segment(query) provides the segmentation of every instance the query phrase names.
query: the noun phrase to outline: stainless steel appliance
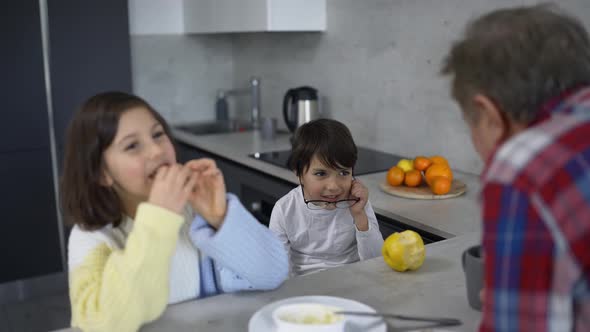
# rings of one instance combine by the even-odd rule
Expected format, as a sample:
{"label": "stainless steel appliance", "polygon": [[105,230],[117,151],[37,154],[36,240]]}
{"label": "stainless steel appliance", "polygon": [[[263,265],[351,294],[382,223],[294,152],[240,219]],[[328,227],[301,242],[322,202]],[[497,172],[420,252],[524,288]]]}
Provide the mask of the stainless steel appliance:
{"label": "stainless steel appliance", "polygon": [[301,125],[305,123],[321,117],[318,105],[318,95],[316,89],[308,86],[303,86],[293,89],[289,89],[286,93],[283,100],[283,114],[285,122],[289,130],[293,132]]}

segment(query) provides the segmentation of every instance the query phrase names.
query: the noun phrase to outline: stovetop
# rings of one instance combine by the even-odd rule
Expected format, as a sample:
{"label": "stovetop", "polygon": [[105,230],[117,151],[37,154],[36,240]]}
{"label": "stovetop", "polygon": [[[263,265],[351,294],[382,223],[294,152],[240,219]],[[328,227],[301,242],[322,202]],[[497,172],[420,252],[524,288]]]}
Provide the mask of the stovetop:
{"label": "stovetop", "polygon": [[[402,157],[395,155],[374,150],[362,147],[358,147],[358,157],[357,162],[354,168],[354,175],[360,175],[385,171],[396,164]],[[283,168],[287,168],[287,161],[290,155],[290,150],[281,150],[279,151],[275,151],[250,154],[249,156],[255,159],[261,160]]]}

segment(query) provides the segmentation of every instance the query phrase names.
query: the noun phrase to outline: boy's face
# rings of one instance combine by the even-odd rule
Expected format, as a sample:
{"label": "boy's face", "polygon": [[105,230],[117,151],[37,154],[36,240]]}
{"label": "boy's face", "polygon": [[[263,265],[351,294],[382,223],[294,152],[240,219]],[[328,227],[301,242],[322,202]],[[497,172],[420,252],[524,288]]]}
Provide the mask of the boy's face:
{"label": "boy's face", "polygon": [[[332,202],[349,198],[353,178],[351,168],[336,169],[325,165],[314,155],[309,166],[305,172],[300,178],[303,188],[305,200],[322,200]],[[335,205],[329,205],[328,209],[334,209]]]}
{"label": "boy's face", "polygon": [[166,134],[161,123],[159,123],[145,107],[136,107],[125,111],[119,119],[117,132],[110,146],[104,151],[103,158],[104,162],[103,169],[103,184],[112,187],[127,207],[148,199],[156,172],[162,165],[172,165],[176,163],[176,157],[174,148],[170,139]]}

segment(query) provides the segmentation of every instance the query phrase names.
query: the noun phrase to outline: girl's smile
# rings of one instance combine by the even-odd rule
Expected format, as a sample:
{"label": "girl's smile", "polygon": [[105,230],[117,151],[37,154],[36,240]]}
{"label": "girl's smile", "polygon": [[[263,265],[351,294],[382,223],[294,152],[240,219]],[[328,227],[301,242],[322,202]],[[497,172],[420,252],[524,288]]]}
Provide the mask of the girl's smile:
{"label": "girl's smile", "polygon": [[145,107],[135,107],[124,112],[119,119],[116,134],[112,142],[104,152],[103,157],[103,185],[109,186],[113,188],[127,207],[126,210],[133,211],[135,206],[148,198],[155,177],[161,168],[176,164],[176,157],[174,148],[170,139],[166,134],[163,127]]}

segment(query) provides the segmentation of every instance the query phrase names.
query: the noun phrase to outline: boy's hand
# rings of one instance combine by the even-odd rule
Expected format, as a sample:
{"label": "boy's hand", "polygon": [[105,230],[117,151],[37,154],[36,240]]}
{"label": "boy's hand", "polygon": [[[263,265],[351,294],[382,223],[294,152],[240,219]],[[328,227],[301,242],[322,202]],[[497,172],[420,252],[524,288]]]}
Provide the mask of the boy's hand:
{"label": "boy's hand", "polygon": [[350,198],[357,198],[360,200],[349,208],[351,213],[353,217],[358,216],[365,213],[364,210],[368,200],[368,189],[358,179],[353,180],[350,194]]}
{"label": "boy's hand", "polygon": [[202,216],[210,225],[216,229],[220,228],[225,216],[227,208],[226,191],[223,175],[212,159],[207,159],[203,158],[189,161],[185,165],[195,174],[196,180],[191,194],[189,200],[194,210]]}
{"label": "boy's hand", "polygon": [[148,198],[149,203],[160,206],[178,214],[182,214],[183,209],[196,183],[196,178],[189,169],[178,164],[170,166],[163,166],[158,169]]}

